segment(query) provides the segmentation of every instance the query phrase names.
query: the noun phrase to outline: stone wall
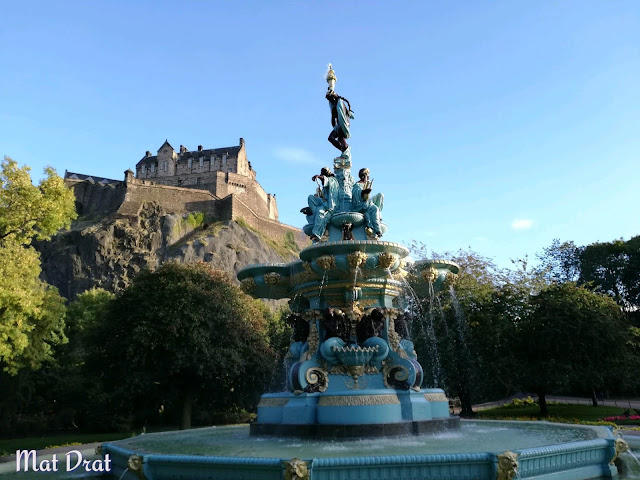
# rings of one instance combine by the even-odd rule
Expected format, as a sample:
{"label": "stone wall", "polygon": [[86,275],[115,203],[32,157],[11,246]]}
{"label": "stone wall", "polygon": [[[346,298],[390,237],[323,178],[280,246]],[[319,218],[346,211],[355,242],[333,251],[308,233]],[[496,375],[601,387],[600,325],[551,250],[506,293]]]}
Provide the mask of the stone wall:
{"label": "stone wall", "polygon": [[105,215],[116,211],[124,201],[126,190],[125,182],[120,182],[106,185],[87,181],[66,179],[65,182],[68,187],[73,189],[76,199],[76,209],[79,216],[86,216]]}
{"label": "stone wall", "polygon": [[129,215],[135,215],[144,203],[157,202],[167,214],[180,214],[198,211],[203,212],[215,219],[225,220],[228,218],[220,218],[217,206],[219,199],[207,190],[203,190],[169,186],[136,179],[132,179],[126,183],[126,193],[124,201],[118,210],[118,214]]}
{"label": "stone wall", "polygon": [[287,233],[292,233],[296,242],[301,249],[309,245],[310,241],[308,237],[299,229],[276,221],[259,216],[249,206],[245,204],[241,198],[235,195],[231,195],[228,199],[231,198],[231,209],[232,219],[236,220],[241,218],[250,226],[271,238],[283,240]]}
{"label": "stone wall", "polygon": [[279,223],[277,219],[277,209],[274,196],[269,194],[259,195],[257,189],[248,189],[242,192],[234,192],[231,187],[242,179],[247,183],[254,182],[246,177],[236,178],[232,177],[227,182],[226,173],[220,172],[216,178],[223,194],[223,199],[207,190],[172,186],[134,178],[131,172],[125,176],[125,181],[107,185],[85,181],[65,179],[66,184],[74,190],[79,214],[88,216],[114,214],[130,217],[138,215],[145,204],[156,203],[168,214],[184,214],[194,212],[203,212],[213,221],[225,221],[242,219],[249,225],[272,239],[283,239],[288,232],[293,233],[295,240],[301,248],[309,244],[308,238],[297,228]]}

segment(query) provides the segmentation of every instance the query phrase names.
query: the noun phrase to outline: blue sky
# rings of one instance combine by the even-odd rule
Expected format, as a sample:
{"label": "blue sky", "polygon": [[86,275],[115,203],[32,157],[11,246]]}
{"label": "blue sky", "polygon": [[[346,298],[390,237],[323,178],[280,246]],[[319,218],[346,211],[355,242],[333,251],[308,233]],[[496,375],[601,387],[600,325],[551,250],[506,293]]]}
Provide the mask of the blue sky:
{"label": "blue sky", "polygon": [[533,256],[556,237],[582,244],[640,235],[640,1],[429,1],[396,3],[371,1],[225,2],[201,1],[167,2],[119,1],[3,2],[0,12],[0,152],[32,167],[36,179],[44,166],[118,179],[149,150],[155,152],[166,138],[175,146],[211,148],[234,145],[244,136],[249,158],[264,189],[277,195],[281,221],[301,228],[305,218],[298,212],[314,189],[310,177],[339,153],[325,140],[331,128],[324,77],[327,63],[332,62],[338,78],[336,91],[350,100],[355,113],[351,141],[354,171],[364,166],[371,168],[375,190],[385,192],[383,218],[390,228],[384,239],[406,243],[416,239],[437,252],[470,247],[507,267],[510,258]]}

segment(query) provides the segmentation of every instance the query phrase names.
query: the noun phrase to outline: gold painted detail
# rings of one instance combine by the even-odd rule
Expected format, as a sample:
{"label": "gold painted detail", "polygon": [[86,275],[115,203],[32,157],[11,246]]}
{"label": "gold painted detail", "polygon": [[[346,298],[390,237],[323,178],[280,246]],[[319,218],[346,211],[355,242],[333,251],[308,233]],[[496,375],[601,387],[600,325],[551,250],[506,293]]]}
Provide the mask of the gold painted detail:
{"label": "gold painted detail", "polygon": [[336,267],[335,260],[334,256],[330,255],[323,255],[325,256],[318,257],[316,260],[317,265],[324,270],[328,270],[333,269]]}
{"label": "gold painted detail", "polygon": [[400,267],[396,271],[392,272],[392,278],[395,280],[401,280],[405,278],[408,274],[408,272],[404,269]]}
{"label": "gold painted detail", "polygon": [[347,259],[348,263],[353,270],[365,264],[367,259],[367,254],[361,251],[357,251],[347,255]]}
{"label": "gold painted detail", "polygon": [[282,461],[285,467],[284,480],[309,480],[310,474],[307,462],[297,458],[290,459],[292,460]]}
{"label": "gold painted detail", "polygon": [[[348,370],[344,365],[336,365],[331,368],[330,374],[347,376],[351,376],[351,374]],[[377,367],[370,365],[366,365],[362,368],[364,368],[363,373],[366,374],[372,375],[380,373]]]}
{"label": "gold painted detail", "polygon": [[137,476],[141,479],[146,479],[143,470],[143,457],[135,454],[129,457],[127,461],[127,468]]}
{"label": "gold painted detail", "polygon": [[254,291],[255,291],[256,287],[256,285],[255,281],[253,277],[249,277],[244,279],[241,281],[241,288],[244,292],[249,294]]}
{"label": "gold painted detail", "polygon": [[319,335],[315,319],[310,320],[310,328],[309,335],[307,339],[308,345],[309,343],[309,348],[302,357],[300,361],[305,361],[310,359],[316,352],[318,348],[319,344]]}
{"label": "gold painted detail", "polygon": [[497,480],[512,480],[516,477],[519,467],[517,459],[519,455],[511,451],[507,451],[497,456],[498,459]]}
{"label": "gold painted detail", "polygon": [[439,273],[437,269],[431,266],[425,269],[424,269],[421,275],[422,275],[423,279],[429,283],[433,283],[437,280]]}
{"label": "gold painted detail", "polygon": [[383,269],[387,269],[389,268],[396,262],[397,258],[395,254],[388,252],[383,252],[378,255],[378,267]]}
{"label": "gold painted detail", "polygon": [[277,285],[280,281],[281,277],[278,273],[274,272],[270,272],[263,275],[264,280],[265,284],[272,286],[273,286]]}
{"label": "gold painted detail", "polygon": [[292,276],[290,281],[293,286],[299,285],[314,280],[320,279],[320,277],[312,268],[309,262],[303,262],[302,267],[304,271],[297,273]]}
{"label": "gold painted detail", "polygon": [[616,438],[614,445],[615,449],[615,454],[614,456],[609,463],[611,464],[609,465],[614,465],[615,461],[619,456],[621,454],[628,451],[629,447],[627,443],[624,439],[620,438]]}
{"label": "gold painted detail", "polygon": [[451,286],[455,284],[457,279],[457,275],[451,272],[447,272],[444,281],[444,285],[447,287]]}
{"label": "gold painted detail", "polygon": [[394,315],[389,315],[388,340],[392,350],[398,354],[402,358],[408,358],[408,355],[400,345],[400,337],[395,330],[394,319],[397,315],[397,313]]}
{"label": "gold painted detail", "polygon": [[425,399],[430,402],[448,402],[448,399],[444,393],[427,393],[423,395]]}
{"label": "gold painted detail", "polygon": [[[384,291],[388,295],[392,294],[399,295],[404,287],[397,285],[382,282],[378,283],[371,282],[363,283],[358,282],[358,287]],[[353,288],[353,281],[350,282],[343,282],[325,285],[323,292],[323,296],[325,295],[324,290],[335,290],[345,288]],[[313,285],[300,290],[296,293],[303,294],[312,292],[316,293],[318,290],[318,286]]]}
{"label": "gold painted detail", "polygon": [[324,396],[319,399],[318,406],[355,406],[388,405],[398,404],[400,403],[396,395],[354,395],[352,396]]}
{"label": "gold painted detail", "polygon": [[258,407],[282,407],[286,405],[288,401],[288,398],[262,398],[259,403]]}

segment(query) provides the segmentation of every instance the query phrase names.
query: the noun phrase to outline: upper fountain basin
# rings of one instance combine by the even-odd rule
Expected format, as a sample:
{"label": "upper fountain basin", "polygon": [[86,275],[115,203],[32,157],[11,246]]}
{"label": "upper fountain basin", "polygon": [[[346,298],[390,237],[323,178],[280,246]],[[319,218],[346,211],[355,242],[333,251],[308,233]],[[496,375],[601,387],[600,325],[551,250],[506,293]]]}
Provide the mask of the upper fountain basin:
{"label": "upper fountain basin", "polygon": [[246,292],[257,298],[291,298],[298,287],[308,283],[320,283],[332,280],[347,279],[351,281],[362,281],[375,278],[387,279],[392,282],[396,276],[404,274],[403,260],[409,253],[407,248],[400,244],[375,240],[350,240],[318,243],[304,249],[300,254],[301,260],[283,264],[260,264],[247,266],[239,271],[237,276]]}

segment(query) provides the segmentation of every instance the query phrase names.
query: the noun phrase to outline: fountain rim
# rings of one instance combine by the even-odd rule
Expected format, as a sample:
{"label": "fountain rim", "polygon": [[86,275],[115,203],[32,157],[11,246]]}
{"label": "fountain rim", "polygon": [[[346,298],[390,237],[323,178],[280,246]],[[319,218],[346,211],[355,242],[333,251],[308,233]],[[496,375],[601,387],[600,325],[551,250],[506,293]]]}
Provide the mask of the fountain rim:
{"label": "fountain rim", "polygon": [[[586,443],[602,440],[608,440],[617,438],[610,427],[603,425],[589,425],[560,423],[545,421],[531,421],[480,419],[459,419],[461,426],[466,424],[531,425],[560,428],[573,428],[589,430],[595,433],[595,437],[591,439],[529,447],[520,449],[516,447],[509,450],[521,454],[526,452],[527,456],[539,451],[553,449],[561,447],[566,448],[574,445],[578,447]],[[103,442],[102,446],[114,447],[123,453],[134,454],[139,453],[146,457],[151,456],[177,460],[179,458],[190,457],[219,462],[251,460],[268,462],[273,461],[280,461],[289,457],[245,457],[202,455],[190,455],[166,453],[160,453],[147,450],[143,447],[122,447],[119,442],[126,442],[141,436],[110,442]],[[186,431],[172,431],[149,433],[145,437],[153,436],[155,437],[176,435],[182,433],[227,428],[250,428],[251,422],[243,424],[221,425],[193,428]],[[476,456],[484,458],[488,455],[494,455],[502,453],[502,449],[498,451],[474,452],[459,452],[411,454],[410,457],[455,457]],[[347,460],[382,457],[389,459],[406,457],[407,455],[381,455],[365,456],[310,457],[302,460],[332,459]],[[338,439],[338,442],[348,442],[361,440],[367,437]],[[302,438],[291,436],[285,438],[295,440],[308,440],[308,438]],[[417,435],[401,435],[397,438],[413,438]],[[269,435],[259,436],[268,439],[273,437]],[[375,437],[368,440],[380,439],[389,437]],[[420,435],[428,436],[432,433],[425,433]]]}
{"label": "fountain rim", "polygon": [[428,268],[426,267],[443,268],[447,268],[450,272],[454,274],[458,274],[461,268],[457,263],[450,261],[439,259],[435,260],[427,259],[420,260],[416,260],[411,267],[414,268],[419,267]]}

